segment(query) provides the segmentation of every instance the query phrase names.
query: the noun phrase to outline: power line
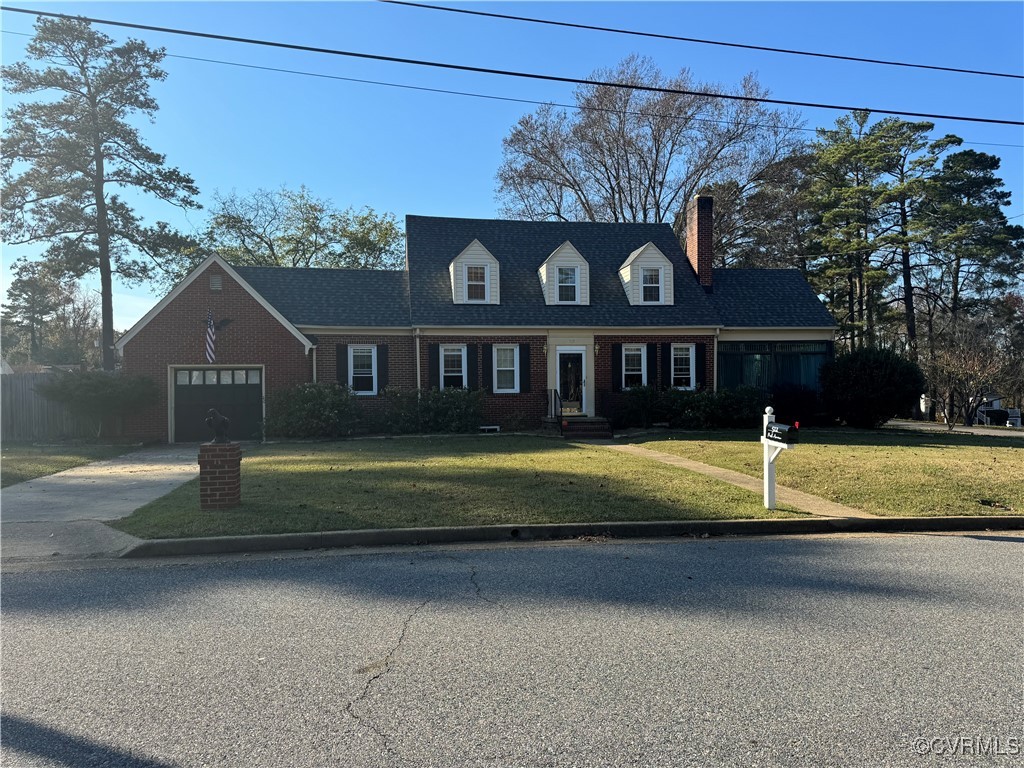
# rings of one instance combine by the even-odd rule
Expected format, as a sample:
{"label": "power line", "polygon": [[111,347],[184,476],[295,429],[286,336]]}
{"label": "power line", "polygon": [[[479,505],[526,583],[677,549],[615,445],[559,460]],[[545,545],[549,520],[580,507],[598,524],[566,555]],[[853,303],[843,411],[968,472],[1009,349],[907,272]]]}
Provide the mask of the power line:
{"label": "power line", "polygon": [[[167,54],[168,58],[172,58],[311,77],[409,90],[540,106],[551,106],[579,111],[606,112],[641,117],[664,118],[670,117],[662,114],[631,110],[616,110],[608,108],[588,107],[565,103],[549,101],[543,101],[472,92],[396,83],[274,67],[175,54]],[[808,133],[816,133],[820,129],[758,123],[733,123],[726,121],[695,117],[690,119],[695,122],[712,123],[723,125],[739,125],[744,127],[767,128],[798,131]],[[1016,148],[1024,148],[1022,144],[1015,144],[968,141],[964,140],[962,144]]]}
{"label": "power line", "polygon": [[[637,110],[617,110],[609,108],[591,107],[552,101],[546,101],[424,86],[420,86],[283,68],[251,64],[233,61],[168,53],[166,58],[171,58],[213,64],[339,81],[446,95],[450,95],[539,106],[550,106],[585,112],[603,112],[629,115],[638,117],[667,118],[671,116]],[[816,134],[821,129],[796,126],[744,122],[738,123],[707,118],[691,117],[692,121],[697,122],[757,128],[766,128],[797,131]],[[1024,149],[1023,144],[1015,144],[962,140],[962,144]],[[3,34],[32,38],[32,34],[3,30]]]}
{"label": "power line", "polygon": [[0,6],[2,10],[44,17],[77,20],[91,23],[247,44],[362,59],[477,73],[580,85],[600,86],[619,89],[730,100],[843,111],[862,111],[880,114],[992,124],[1024,126],[1024,121],[924,113],[859,106],[858,107],[776,99],[632,84],[627,84],[481,67],[349,51],[179,29],[46,12],[4,6]]}
{"label": "power line", "polygon": [[1024,75],[886,60],[798,50],[687,37],[665,34],[544,19],[410,2],[403,0],[378,0],[378,2],[408,7],[548,25],[675,41],[713,45],[736,48],[874,64],[924,69],[958,73],[1018,79],[1024,79]]}
{"label": "power line", "polygon": [[[667,118],[667,115],[636,110],[617,110],[609,108],[591,107],[552,101],[544,101],[498,95],[389,82],[299,70],[177,54],[165,54],[170,58],[310,77],[424,92],[467,97],[539,106],[550,106],[587,112],[606,112],[640,117]],[[789,130],[815,134],[820,129],[795,126],[743,122],[739,123],[692,116],[691,121],[727,125],[738,125],[744,127],[765,128]],[[1015,144],[962,140],[962,144],[1014,148],[1024,148],[1023,144]],[[27,37],[34,37],[30,34],[3,30],[3,34]]]}

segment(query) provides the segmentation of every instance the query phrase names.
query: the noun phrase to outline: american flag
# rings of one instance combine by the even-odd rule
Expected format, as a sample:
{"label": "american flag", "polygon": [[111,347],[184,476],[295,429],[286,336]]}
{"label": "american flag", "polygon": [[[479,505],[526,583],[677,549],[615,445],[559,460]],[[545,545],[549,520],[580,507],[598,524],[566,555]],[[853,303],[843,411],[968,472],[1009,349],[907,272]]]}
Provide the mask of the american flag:
{"label": "american flag", "polygon": [[212,315],[212,310],[208,310],[207,323],[205,342],[206,360],[211,364],[215,362],[215,352],[216,330]]}

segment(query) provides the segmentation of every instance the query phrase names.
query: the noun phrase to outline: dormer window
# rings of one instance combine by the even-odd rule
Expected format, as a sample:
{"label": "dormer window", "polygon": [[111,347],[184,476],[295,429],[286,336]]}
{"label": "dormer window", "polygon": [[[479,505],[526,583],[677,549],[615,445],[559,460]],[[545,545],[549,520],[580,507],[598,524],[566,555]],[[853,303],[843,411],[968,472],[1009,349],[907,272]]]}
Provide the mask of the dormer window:
{"label": "dormer window", "polygon": [[630,305],[672,305],[674,301],[673,264],[654,243],[649,242],[631,253],[619,268],[619,277]]}
{"label": "dormer window", "polygon": [[449,263],[449,275],[451,283],[451,295],[453,304],[500,304],[500,265],[498,261],[479,240],[473,240],[464,250]]}
{"label": "dormer window", "polygon": [[466,302],[481,302],[485,303],[489,301],[488,292],[488,265],[474,265],[466,264],[465,270]]}
{"label": "dormer window", "polygon": [[643,303],[662,303],[662,269],[644,267],[642,270],[642,299]]}
{"label": "dormer window", "polygon": [[557,267],[558,291],[558,299],[559,303],[578,303],[578,295],[579,271],[578,267]]}
{"label": "dormer window", "polygon": [[546,305],[590,305],[589,264],[571,242],[565,241],[548,256],[538,269],[538,274]]}

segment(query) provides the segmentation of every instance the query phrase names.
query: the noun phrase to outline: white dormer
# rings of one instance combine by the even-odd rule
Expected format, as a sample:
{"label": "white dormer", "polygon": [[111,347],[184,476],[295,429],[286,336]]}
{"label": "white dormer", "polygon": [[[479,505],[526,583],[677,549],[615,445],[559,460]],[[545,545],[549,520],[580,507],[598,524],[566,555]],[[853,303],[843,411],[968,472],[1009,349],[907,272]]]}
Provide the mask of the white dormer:
{"label": "white dormer", "polygon": [[500,304],[499,262],[478,240],[474,240],[449,264],[453,303],[458,304]]}
{"label": "white dormer", "polygon": [[570,242],[566,241],[553,252],[539,267],[538,274],[544,294],[546,305],[589,305],[589,264]]}
{"label": "white dormer", "polygon": [[649,242],[643,246],[632,252],[619,269],[619,276],[631,305],[670,305],[674,304],[673,264],[653,243]]}

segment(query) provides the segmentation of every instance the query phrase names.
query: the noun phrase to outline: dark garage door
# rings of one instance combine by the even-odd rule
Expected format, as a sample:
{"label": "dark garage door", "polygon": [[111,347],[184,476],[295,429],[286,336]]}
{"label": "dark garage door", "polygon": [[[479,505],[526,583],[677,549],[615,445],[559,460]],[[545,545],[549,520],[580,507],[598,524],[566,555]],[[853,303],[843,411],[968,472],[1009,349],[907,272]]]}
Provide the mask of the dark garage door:
{"label": "dark garage door", "polygon": [[230,419],[228,437],[233,440],[246,440],[259,439],[259,423],[262,419],[263,390],[261,369],[246,368],[212,369],[175,370],[174,411],[174,442],[204,442],[212,439],[213,433],[205,424],[208,410],[212,408]]}

